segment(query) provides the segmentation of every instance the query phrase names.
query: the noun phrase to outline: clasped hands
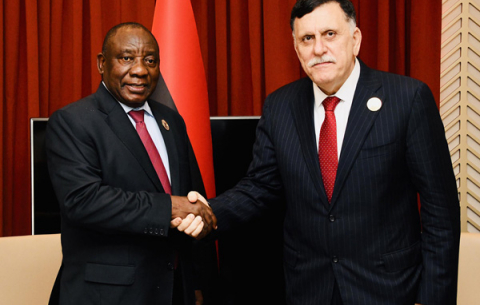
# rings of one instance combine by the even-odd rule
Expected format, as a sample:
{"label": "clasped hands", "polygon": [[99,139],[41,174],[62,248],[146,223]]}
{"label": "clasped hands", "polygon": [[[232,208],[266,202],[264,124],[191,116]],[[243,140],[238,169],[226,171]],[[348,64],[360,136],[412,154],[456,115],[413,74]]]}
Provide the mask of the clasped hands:
{"label": "clasped hands", "polygon": [[205,198],[197,192],[191,191],[186,197],[176,196],[171,196],[172,204],[171,228],[175,228],[184,233],[197,239],[201,239],[210,233],[212,230],[217,228],[217,220],[213,212]]}

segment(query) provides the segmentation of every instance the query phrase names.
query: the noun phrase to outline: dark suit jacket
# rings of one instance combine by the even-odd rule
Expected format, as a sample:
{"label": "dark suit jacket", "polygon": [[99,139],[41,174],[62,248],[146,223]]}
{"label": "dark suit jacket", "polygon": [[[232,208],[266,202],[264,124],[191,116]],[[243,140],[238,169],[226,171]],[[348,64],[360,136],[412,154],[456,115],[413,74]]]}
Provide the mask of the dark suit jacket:
{"label": "dark suit jacket", "polygon": [[[412,78],[371,70],[361,62],[361,74],[354,97],[340,157],[332,201],[328,203],[323,185],[316,146],[313,112],[314,100],[312,81],[306,78],[282,87],[267,98],[258,127],[253,159],[247,175],[238,185],[210,202],[217,217],[219,230],[227,230],[240,223],[244,223],[275,205],[282,196],[286,198],[286,214],[284,222],[284,264],[288,304],[329,304],[336,280],[344,304],[360,305],[365,304],[412,304],[416,301],[425,304],[456,304],[457,269],[460,223],[457,190],[443,127],[433,96],[425,84]],[[370,111],[366,103],[373,96],[384,101],[380,111]],[[417,191],[421,199],[421,220],[418,212]]]}
{"label": "dark suit jacket", "polygon": [[[186,304],[194,304],[192,277],[191,238],[174,230],[170,230],[171,210],[170,196],[166,194],[144,147],[135,129],[121,106],[101,84],[96,93],[57,111],[49,118],[46,140],[48,163],[51,179],[60,205],[62,224],[63,269],[59,275],[60,293],[60,304],[149,304],[171,304],[174,275],[175,253],[178,253],[184,281]],[[160,127],[168,151],[172,190],[173,195],[186,195],[191,188],[204,192],[199,170],[187,134],[184,122],[178,113],[154,101],[148,102]],[[164,119],[170,126],[168,132],[160,123]]]}

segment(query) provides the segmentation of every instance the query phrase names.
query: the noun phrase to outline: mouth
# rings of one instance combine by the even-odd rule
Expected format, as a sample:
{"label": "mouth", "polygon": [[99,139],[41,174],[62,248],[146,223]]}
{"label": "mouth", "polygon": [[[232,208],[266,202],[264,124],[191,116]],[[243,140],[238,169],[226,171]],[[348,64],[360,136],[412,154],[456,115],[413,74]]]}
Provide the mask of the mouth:
{"label": "mouth", "polygon": [[333,62],[324,62],[320,63],[316,63],[312,65],[309,66],[311,67],[315,67],[324,66],[329,64],[333,64]]}
{"label": "mouth", "polygon": [[146,90],[147,86],[147,84],[139,84],[133,83],[131,84],[125,84],[124,87],[126,87],[130,92],[137,93],[142,93]]}

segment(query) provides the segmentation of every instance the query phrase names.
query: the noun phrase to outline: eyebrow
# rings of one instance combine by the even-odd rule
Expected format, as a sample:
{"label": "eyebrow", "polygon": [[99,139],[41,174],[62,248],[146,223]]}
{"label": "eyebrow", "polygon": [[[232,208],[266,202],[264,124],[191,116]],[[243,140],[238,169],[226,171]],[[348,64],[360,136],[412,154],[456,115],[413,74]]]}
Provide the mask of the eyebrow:
{"label": "eyebrow", "polygon": [[[127,48],[120,50],[120,54],[125,53],[132,54],[130,53],[135,53],[137,52],[133,49]],[[148,50],[145,52],[147,56],[148,55],[156,55],[156,50],[152,49],[153,50]]]}
{"label": "eyebrow", "polygon": [[131,49],[123,49],[119,52],[124,53],[133,53],[133,50]]}

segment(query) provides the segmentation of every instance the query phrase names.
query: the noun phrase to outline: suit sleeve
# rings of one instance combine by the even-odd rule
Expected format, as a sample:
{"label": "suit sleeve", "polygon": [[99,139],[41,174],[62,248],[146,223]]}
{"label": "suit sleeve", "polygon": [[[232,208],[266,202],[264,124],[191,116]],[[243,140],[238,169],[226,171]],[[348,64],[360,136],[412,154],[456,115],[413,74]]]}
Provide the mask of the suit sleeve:
{"label": "suit sleeve", "polygon": [[415,94],[407,132],[407,152],[406,156],[410,174],[420,196],[421,205],[423,270],[417,298],[417,302],[424,305],[433,304],[455,304],[456,300],[458,261],[458,255],[460,232],[460,214],[457,190],[443,124],[431,92],[423,83]]}
{"label": "suit sleeve", "polygon": [[[99,145],[109,146],[107,143],[97,143],[94,133],[100,133],[104,131],[96,130],[74,113],[70,111],[59,110],[52,115],[48,123],[46,138],[46,145],[49,173],[60,205],[60,209],[63,220],[73,225],[108,233],[122,232],[136,234],[146,234],[162,236],[167,236],[170,225],[171,211],[171,200],[168,194],[146,191],[138,189],[126,190],[118,186],[113,186],[105,177],[105,172],[110,170],[109,175],[116,176],[128,183],[137,183],[134,176],[126,177],[115,173],[118,169],[109,167],[101,162]],[[116,151],[113,147],[103,147],[102,151],[112,154],[120,154],[125,152]]]}

